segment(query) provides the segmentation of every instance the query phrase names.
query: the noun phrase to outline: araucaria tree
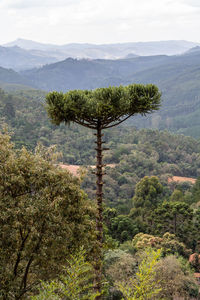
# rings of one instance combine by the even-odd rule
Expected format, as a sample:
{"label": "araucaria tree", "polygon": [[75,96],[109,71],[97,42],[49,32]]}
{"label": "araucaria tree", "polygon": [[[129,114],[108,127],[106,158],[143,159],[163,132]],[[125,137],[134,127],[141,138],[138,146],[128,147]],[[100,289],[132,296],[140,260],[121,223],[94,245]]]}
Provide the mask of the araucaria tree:
{"label": "araucaria tree", "polygon": [[97,181],[96,196],[98,212],[96,221],[97,233],[97,239],[100,251],[100,259],[97,259],[95,264],[96,276],[96,288],[99,292],[101,290],[102,268],[102,245],[103,241],[102,208],[103,169],[102,151],[107,149],[102,147],[103,142],[102,139],[102,130],[116,126],[123,122],[132,116],[136,114],[144,115],[158,109],[160,105],[160,99],[161,95],[158,89],[155,85],[150,85],[132,84],[125,87],[121,86],[117,87],[100,88],[93,90],[76,90],[70,91],[65,94],[56,92],[49,93],[46,98],[47,104],[47,111],[53,123],[58,125],[63,122],[67,124],[73,122],[89,128],[95,130],[96,140],[96,150],[97,154],[96,175]]}

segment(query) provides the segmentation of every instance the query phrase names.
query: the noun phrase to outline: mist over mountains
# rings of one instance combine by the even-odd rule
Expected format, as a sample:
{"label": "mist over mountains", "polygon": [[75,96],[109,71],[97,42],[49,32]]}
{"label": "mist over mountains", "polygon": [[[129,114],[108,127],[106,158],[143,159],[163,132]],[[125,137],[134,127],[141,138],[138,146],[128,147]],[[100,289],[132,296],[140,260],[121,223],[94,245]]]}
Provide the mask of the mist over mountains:
{"label": "mist over mountains", "polygon": [[183,53],[196,46],[200,46],[200,44],[186,41],[168,41],[148,42],[105,44],[100,45],[90,44],[80,44],[76,43],[63,45],[58,45],[44,44],[32,41],[30,40],[18,39],[0,47],[0,66],[7,68],[11,68],[18,71],[42,66],[51,63],[64,60],[68,57],[82,59],[82,58],[93,59],[120,59],[128,57],[128,58],[138,56],[167,55],[175,55]]}

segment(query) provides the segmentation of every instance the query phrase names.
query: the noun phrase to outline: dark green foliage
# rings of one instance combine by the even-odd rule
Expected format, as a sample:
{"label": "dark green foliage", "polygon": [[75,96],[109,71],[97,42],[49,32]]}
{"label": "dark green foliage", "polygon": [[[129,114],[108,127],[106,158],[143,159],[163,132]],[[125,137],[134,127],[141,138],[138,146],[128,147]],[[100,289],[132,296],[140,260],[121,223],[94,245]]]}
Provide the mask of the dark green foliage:
{"label": "dark green foliage", "polygon": [[116,124],[120,123],[125,119],[135,114],[146,114],[158,109],[160,105],[160,93],[155,85],[133,85],[135,84],[124,87],[117,87],[101,88],[94,90],[78,90],[70,91],[66,94],[55,92],[50,93],[46,96],[47,106],[47,111],[54,124],[58,125],[63,122],[67,123],[74,122],[89,128],[96,129],[97,121],[101,123],[101,129],[109,128],[111,124],[115,122]]}
{"label": "dark green foliage", "polygon": [[161,195],[163,191],[163,187],[156,176],[148,177],[146,176],[136,185],[135,190],[135,195],[133,198],[133,202],[134,206],[136,209],[140,207],[143,208],[151,209],[156,208],[159,202]]}
{"label": "dark green foliage", "polygon": [[9,119],[11,119],[15,118],[15,108],[14,108],[12,96],[8,96],[4,98],[6,99],[5,104],[3,108],[3,113],[5,116],[6,117]]}
{"label": "dark green foliage", "polygon": [[200,241],[199,237],[200,227],[200,208],[196,209],[194,209],[193,214],[193,227],[194,225],[193,234],[193,250],[199,253],[200,253]]}
{"label": "dark green foliage", "polygon": [[180,201],[184,201],[184,195],[182,191],[178,189],[175,189],[170,197],[170,201],[176,201],[174,202]]}
{"label": "dark green foliage", "polygon": [[138,229],[136,225],[134,224],[133,220],[126,215],[120,215],[118,214],[116,209],[112,208],[106,207],[103,214],[104,219],[104,223],[107,227],[108,231],[108,233],[112,238],[117,240],[121,243],[125,241],[130,240],[134,237],[134,235],[138,233]]}
{"label": "dark green foliage", "polygon": [[166,231],[174,234],[183,242],[190,246],[190,249],[193,245],[193,240],[195,240],[193,229],[194,229],[193,224],[193,210],[189,206],[189,205],[183,202],[170,202],[166,201],[161,205],[156,209],[155,209],[152,215],[152,231],[156,234],[163,235]]}
{"label": "dark green foliage", "polygon": [[197,180],[192,189],[192,196],[193,202],[200,202],[200,177],[198,177]]}
{"label": "dark green foliage", "polygon": [[118,215],[118,216],[111,219],[111,223],[109,227],[108,226],[109,232],[109,233],[112,237],[113,238],[117,240],[121,243],[131,239],[138,233],[138,229],[136,225],[134,223],[132,219],[125,215]]}
{"label": "dark green foliage", "polygon": [[130,217],[134,220],[137,227],[140,231],[146,231],[150,230],[149,218],[150,219],[151,219],[151,215],[153,211],[157,208],[158,204],[162,202],[162,197],[163,187],[159,180],[156,176],[148,177],[146,176],[138,182],[135,188],[135,195],[133,198],[133,207],[130,211]]}

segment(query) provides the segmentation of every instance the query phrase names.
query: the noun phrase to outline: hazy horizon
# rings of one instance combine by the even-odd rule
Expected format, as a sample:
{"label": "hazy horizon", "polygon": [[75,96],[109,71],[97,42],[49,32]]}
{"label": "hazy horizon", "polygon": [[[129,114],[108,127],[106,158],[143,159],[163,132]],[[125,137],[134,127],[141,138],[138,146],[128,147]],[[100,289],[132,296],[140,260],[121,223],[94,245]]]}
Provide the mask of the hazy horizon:
{"label": "hazy horizon", "polygon": [[200,41],[198,42],[191,40],[184,40],[182,39],[178,40],[174,39],[162,40],[149,40],[139,41],[141,40],[136,41],[132,41],[118,42],[118,41],[110,43],[111,42],[103,43],[91,43],[86,41],[84,42],[71,42],[64,43],[66,42],[60,43],[58,43],[54,42],[50,43],[42,41],[34,40],[31,39],[18,37],[18,38],[5,42],[7,43],[0,44],[1,46],[5,46],[7,44],[13,43],[13,42],[22,40],[26,41],[33,42],[41,44],[46,44],[58,46],[66,45],[71,44],[79,44],[98,45],[96,46],[105,45],[114,45],[122,44],[141,43],[149,43],[168,42],[173,42],[180,41],[184,42],[195,43],[200,45]]}
{"label": "hazy horizon", "polygon": [[200,0],[194,0],[123,0],[57,0],[56,2],[53,0],[1,0],[0,5],[0,25],[3,29],[1,33],[0,40],[1,45],[20,38],[36,41],[40,43],[54,44],[59,45],[73,43],[106,44],[133,42],[180,40],[192,41],[196,43],[200,43],[199,33],[200,25]]}

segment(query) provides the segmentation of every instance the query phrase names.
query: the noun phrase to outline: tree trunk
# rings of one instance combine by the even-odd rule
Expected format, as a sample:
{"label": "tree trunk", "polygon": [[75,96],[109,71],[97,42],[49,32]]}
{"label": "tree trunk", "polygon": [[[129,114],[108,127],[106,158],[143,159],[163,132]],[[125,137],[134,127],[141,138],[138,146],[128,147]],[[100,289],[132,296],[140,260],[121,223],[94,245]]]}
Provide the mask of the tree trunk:
{"label": "tree trunk", "polygon": [[176,233],[177,229],[176,231],[177,227],[177,215],[175,213],[174,220],[174,234],[176,234]]}
{"label": "tree trunk", "polygon": [[[101,128],[101,122],[98,122],[97,129],[97,135],[96,133],[97,139],[96,141],[97,145],[96,149],[97,153],[96,175],[97,180],[96,183],[96,190],[97,210],[96,225],[97,233],[97,237],[98,257],[96,257],[95,268],[95,290],[101,293],[102,287],[102,265],[103,255],[102,251],[103,241],[103,214],[102,216],[103,209],[102,205],[103,199],[103,180],[102,182],[103,177],[102,152],[103,151],[102,146],[102,136],[103,136]],[[95,298],[99,300],[103,297],[99,296]]]}

